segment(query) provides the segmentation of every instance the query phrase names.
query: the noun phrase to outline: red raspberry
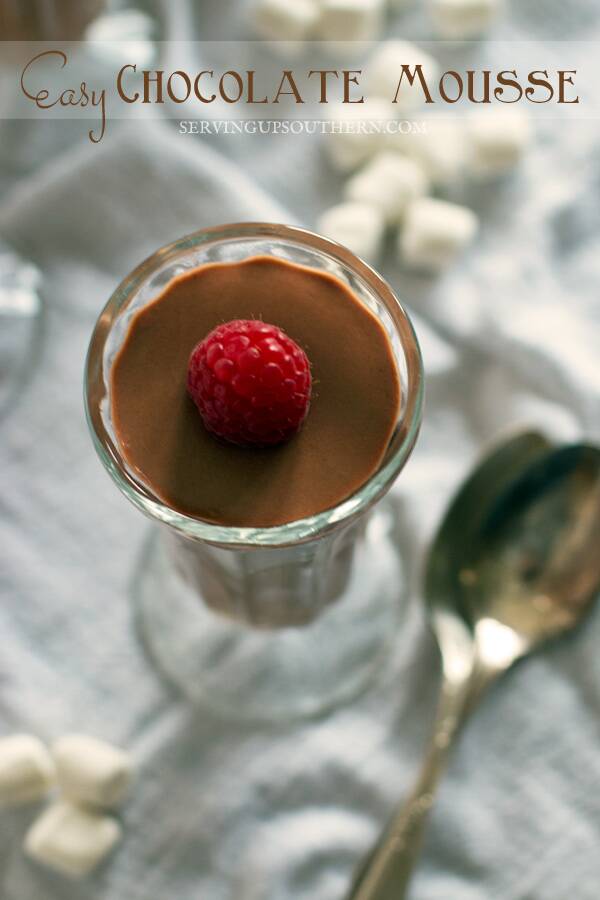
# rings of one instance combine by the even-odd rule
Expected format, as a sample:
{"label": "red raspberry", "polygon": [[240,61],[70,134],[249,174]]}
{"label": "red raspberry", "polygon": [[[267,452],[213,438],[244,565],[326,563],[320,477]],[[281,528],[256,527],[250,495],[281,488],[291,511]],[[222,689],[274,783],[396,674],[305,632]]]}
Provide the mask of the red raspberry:
{"label": "red raspberry", "polygon": [[234,320],[217,327],[194,348],[189,361],[187,385],[189,394],[197,406],[207,429],[219,437],[236,444],[262,446],[277,444],[291,437],[300,427],[308,412],[312,383],[309,362],[303,350],[278,327],[256,320]]}

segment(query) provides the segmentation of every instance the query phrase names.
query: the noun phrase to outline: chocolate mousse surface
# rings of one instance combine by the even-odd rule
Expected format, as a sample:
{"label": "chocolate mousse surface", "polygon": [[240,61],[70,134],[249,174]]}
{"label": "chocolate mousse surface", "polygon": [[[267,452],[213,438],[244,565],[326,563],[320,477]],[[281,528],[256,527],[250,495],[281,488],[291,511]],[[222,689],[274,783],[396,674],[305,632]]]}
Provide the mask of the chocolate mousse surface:
{"label": "chocolate mousse surface", "polygon": [[[174,278],[159,296],[135,314],[111,370],[112,417],[119,446],[130,468],[155,496],[178,512],[212,523],[242,527],[269,527],[291,522],[333,507],[360,488],[378,470],[394,431],[400,403],[399,378],[389,339],[377,317],[336,276],[269,256],[256,256],[237,263],[207,263]],[[189,356],[196,345],[216,326],[233,319],[260,319],[281,328],[306,351],[311,364],[313,387],[310,411],[300,431],[287,443],[264,449],[239,447],[219,441],[208,432],[185,388]]]}

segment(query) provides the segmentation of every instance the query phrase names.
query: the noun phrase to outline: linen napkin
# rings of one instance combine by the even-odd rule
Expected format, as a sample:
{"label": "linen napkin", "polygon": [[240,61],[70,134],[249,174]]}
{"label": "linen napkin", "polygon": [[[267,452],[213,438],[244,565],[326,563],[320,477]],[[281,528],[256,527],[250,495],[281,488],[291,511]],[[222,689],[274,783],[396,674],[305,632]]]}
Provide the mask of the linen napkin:
{"label": "linen napkin", "polygon": [[[412,781],[431,724],[439,677],[437,654],[424,622],[418,587],[423,549],[454,487],[466,473],[483,444],[501,426],[527,420],[565,437],[597,434],[599,394],[596,355],[600,326],[596,286],[598,222],[592,194],[598,175],[596,134],[577,144],[583,165],[563,172],[567,136],[540,142],[525,174],[488,201],[485,237],[466,262],[438,284],[407,277],[388,262],[386,272],[414,314],[428,375],[428,401],[421,441],[395,489],[413,600],[395,652],[376,685],[356,702],[320,720],[283,726],[243,725],[186,705],[157,677],[138,645],[131,621],[129,582],[148,526],[115,490],[96,459],[83,419],[81,384],[84,356],[94,320],[116,283],[134,264],[162,243],[203,225],[239,220],[293,221],[300,214],[282,205],[287,159],[272,176],[278,204],[215,150],[182,138],[165,122],[122,123],[93,151],[83,141],[18,186],[0,213],[0,236],[43,271],[44,330],[18,404],[2,423],[0,515],[0,730],[33,730],[47,739],[77,728],[129,746],[140,760],[140,780],[124,813],[126,838],[114,857],[92,878],[78,885],[33,866],[21,855],[20,836],[34,810],[0,815],[0,892],[5,900],[167,900],[335,900],[344,896],[354,867]],[[600,673],[597,651],[600,624],[595,614],[583,630],[521,664],[493,689],[459,741],[434,811],[424,853],[410,896],[418,900],[596,900],[599,891]],[[311,224],[308,205],[318,206],[317,190],[300,210],[301,224]],[[540,189],[550,176],[558,182],[552,196]]]}

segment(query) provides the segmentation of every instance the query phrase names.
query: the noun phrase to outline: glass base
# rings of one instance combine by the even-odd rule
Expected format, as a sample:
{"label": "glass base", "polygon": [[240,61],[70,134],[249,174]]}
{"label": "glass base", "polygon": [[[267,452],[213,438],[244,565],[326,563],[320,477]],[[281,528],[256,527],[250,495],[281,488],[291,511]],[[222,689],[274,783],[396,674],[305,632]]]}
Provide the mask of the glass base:
{"label": "glass base", "polygon": [[264,630],[233,622],[208,609],[195,592],[180,579],[167,556],[158,531],[153,532],[145,546],[134,580],[134,598],[137,623],[145,646],[160,672],[194,703],[205,704],[224,714],[244,719],[276,721],[315,715],[353,698],[369,685],[396,638],[406,610],[403,568],[395,535],[395,516],[392,502],[383,500],[372,515],[363,538],[359,539],[351,577],[345,593],[312,622],[300,627]]}

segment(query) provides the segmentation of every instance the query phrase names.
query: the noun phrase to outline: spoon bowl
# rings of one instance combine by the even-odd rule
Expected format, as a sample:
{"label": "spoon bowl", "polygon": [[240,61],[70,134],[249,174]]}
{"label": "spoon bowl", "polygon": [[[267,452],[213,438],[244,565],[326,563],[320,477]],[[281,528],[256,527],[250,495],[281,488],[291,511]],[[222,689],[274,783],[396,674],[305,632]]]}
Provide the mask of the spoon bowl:
{"label": "spoon bowl", "polygon": [[491,619],[510,629],[519,637],[523,652],[573,627],[586,612],[600,584],[600,451],[589,445],[572,445],[550,452],[528,468],[491,507],[465,566],[458,574],[463,587],[464,606],[475,628],[476,638],[482,622]]}
{"label": "spoon bowl", "polygon": [[498,442],[486,452],[451,501],[432,544],[427,558],[424,582],[424,592],[429,611],[430,620],[440,649],[444,677],[452,682],[456,680],[461,681],[473,666],[475,647],[476,613],[480,605],[466,600],[465,592],[475,588],[474,580],[477,569],[473,557],[473,547],[480,547],[480,536],[491,517],[491,512],[498,504],[498,498],[509,489],[528,467],[548,454],[552,445],[546,437],[534,430],[516,433]]}

